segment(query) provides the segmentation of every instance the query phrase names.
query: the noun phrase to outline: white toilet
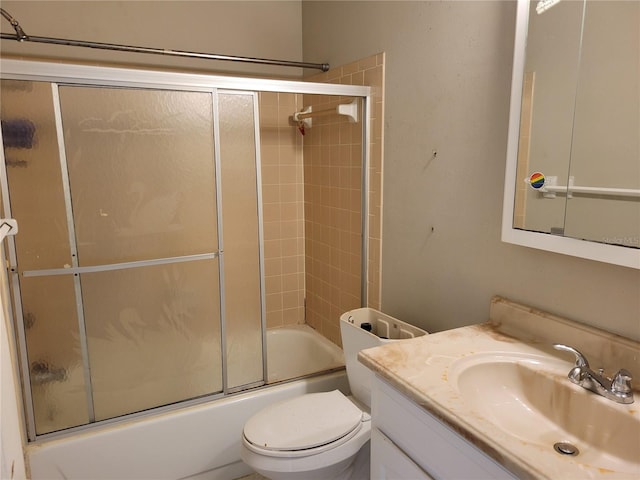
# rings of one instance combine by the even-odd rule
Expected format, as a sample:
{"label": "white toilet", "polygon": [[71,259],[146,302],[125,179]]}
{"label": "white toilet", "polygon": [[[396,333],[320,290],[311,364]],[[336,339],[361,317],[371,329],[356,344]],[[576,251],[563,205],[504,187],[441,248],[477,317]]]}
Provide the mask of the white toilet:
{"label": "white toilet", "polygon": [[344,313],[340,319],[341,335],[349,384],[353,396],[347,397],[338,390],[330,392],[313,393],[278,402],[262,410],[250,418],[244,426],[241,456],[243,461],[255,471],[273,480],[299,479],[316,480],[369,479],[369,444],[371,428],[370,406],[372,372],[357,362],[357,355],[360,350],[381,345],[387,342],[424,335],[426,332],[373,309],[361,308]]}

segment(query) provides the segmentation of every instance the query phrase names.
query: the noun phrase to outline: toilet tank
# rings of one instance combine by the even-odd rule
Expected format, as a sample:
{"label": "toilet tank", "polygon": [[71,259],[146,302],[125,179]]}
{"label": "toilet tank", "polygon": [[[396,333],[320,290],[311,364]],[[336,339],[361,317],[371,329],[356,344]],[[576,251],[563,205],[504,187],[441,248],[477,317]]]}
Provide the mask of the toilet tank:
{"label": "toilet tank", "polygon": [[[357,361],[357,354],[361,350],[378,346],[391,342],[417,337],[428,333],[421,329],[371,308],[360,308],[343,313],[340,318],[340,328],[348,379],[351,392],[356,399],[370,408],[371,400],[371,386],[373,373]],[[363,324],[369,324],[370,332],[362,327]]]}

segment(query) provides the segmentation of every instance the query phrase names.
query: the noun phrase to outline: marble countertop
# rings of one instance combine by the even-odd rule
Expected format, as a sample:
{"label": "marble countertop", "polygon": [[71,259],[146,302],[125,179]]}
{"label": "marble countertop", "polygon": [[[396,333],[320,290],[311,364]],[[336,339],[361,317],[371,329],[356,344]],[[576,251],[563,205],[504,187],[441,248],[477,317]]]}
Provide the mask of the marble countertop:
{"label": "marble countertop", "polygon": [[[462,359],[484,353],[507,355],[542,356],[549,359],[554,368],[554,382],[570,382],[565,376],[573,365],[572,359],[567,354],[553,350],[552,343],[566,343],[582,351],[596,368],[601,365],[611,368],[624,367],[636,374],[636,389],[640,376],[640,343],[595,329],[514,303],[496,296],[492,302],[489,322],[483,324],[464,327],[364,350],[359,353],[359,361],[423,408],[435,416],[520,478],[626,478],[640,478],[640,470],[632,463],[623,465],[618,472],[611,467],[612,463],[597,452],[573,457],[562,456],[554,451],[553,446],[527,440],[527,431],[517,438],[502,429],[496,421],[474,408],[473,403],[462,398],[456,384],[456,367]],[[640,417],[640,395],[636,391],[636,403],[631,405],[615,405],[637,421]],[[572,384],[576,395],[596,395]],[[640,453],[640,429],[637,438]],[[599,396],[595,401],[609,401]]]}

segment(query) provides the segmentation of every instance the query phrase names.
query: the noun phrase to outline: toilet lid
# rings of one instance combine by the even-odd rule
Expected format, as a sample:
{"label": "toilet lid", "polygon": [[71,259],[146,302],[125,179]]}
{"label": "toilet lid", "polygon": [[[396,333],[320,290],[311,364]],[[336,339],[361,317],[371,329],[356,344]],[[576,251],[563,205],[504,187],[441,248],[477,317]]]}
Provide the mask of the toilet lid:
{"label": "toilet lid", "polygon": [[244,428],[244,436],[252,444],[262,449],[284,451],[300,450],[312,448],[332,442],[345,436],[358,427],[362,419],[362,412],[338,390],[327,392],[307,394],[280,402],[267,407],[249,419]]}

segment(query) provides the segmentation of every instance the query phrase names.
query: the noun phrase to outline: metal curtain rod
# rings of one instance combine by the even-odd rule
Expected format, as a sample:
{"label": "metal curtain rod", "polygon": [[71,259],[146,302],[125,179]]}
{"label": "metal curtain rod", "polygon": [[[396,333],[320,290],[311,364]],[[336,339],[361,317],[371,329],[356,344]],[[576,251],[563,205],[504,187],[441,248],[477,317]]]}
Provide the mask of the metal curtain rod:
{"label": "metal curtain rod", "polygon": [[0,7],[0,14],[10,22],[16,33],[15,35],[3,33],[0,33],[0,38],[25,42],[43,43],[119,51],[174,56],[215,60],[262,64],[283,66],[288,67],[309,68],[322,70],[324,72],[328,71],[330,67],[328,63],[314,63],[267,59],[214,54],[134,46],[126,45],[104,43],[27,35],[17,21],[5,10]]}

